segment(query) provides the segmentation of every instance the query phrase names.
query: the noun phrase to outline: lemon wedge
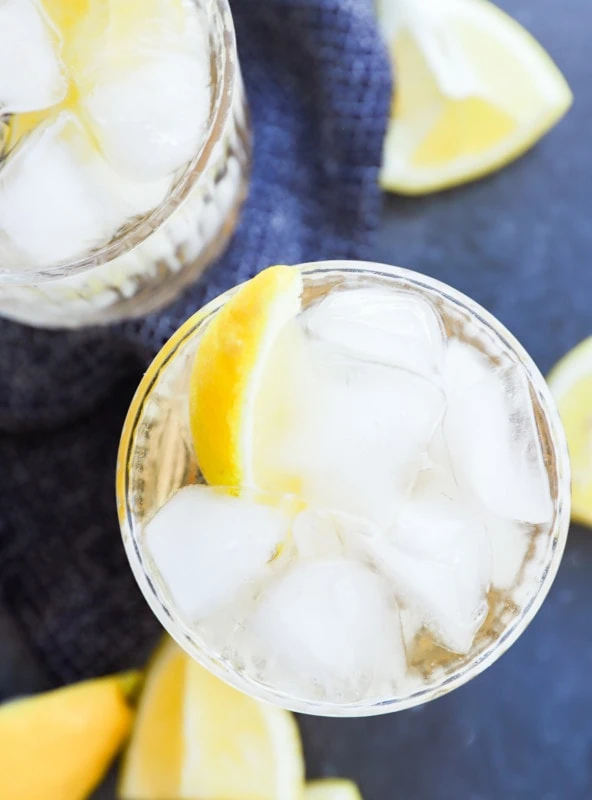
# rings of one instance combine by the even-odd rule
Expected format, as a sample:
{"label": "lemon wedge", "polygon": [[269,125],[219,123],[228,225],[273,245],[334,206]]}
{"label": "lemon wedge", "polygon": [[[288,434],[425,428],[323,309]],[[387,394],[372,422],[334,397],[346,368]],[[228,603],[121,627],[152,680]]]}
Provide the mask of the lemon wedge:
{"label": "lemon wedge", "polygon": [[133,732],[123,764],[118,795],[124,800],[155,800],[206,797],[210,800],[301,800],[304,783],[304,768],[299,733],[293,716],[287,711],[261,703],[228,686],[191,659],[168,637],[149,666]]}
{"label": "lemon wedge", "polygon": [[317,779],[306,784],[305,800],[362,800],[362,797],[356,784],[351,781],[344,779]]}
{"label": "lemon wedge", "polygon": [[182,650],[166,639],[164,644],[158,649],[147,668],[145,683],[138,708],[132,736],[126,752],[121,774],[120,795],[125,798],[175,798],[179,796],[183,749],[182,721],[185,677],[187,658]]}
{"label": "lemon wedge", "polygon": [[88,13],[92,5],[97,0],[42,0],[42,6],[52,22],[59,32],[62,40],[69,40],[73,30],[79,23],[82,18]]}
{"label": "lemon wedge", "polygon": [[133,714],[127,702],[127,694],[138,682],[140,673],[131,673],[123,679],[117,676],[88,681],[44,694],[8,703],[0,707],[0,797],[12,800],[84,800],[99,783],[129,731]]}
{"label": "lemon wedge", "polygon": [[572,475],[572,519],[592,527],[592,336],[583,341],[560,360],[548,376],[548,384],[556,401],[566,434],[570,456]]}
{"label": "lemon wedge", "polygon": [[259,702],[225,684],[194,661],[189,661],[185,700],[184,732],[185,736],[185,755],[181,781],[181,798],[206,797],[210,800],[301,800],[304,780],[304,767],[298,729],[292,714],[279,708]]}
{"label": "lemon wedge", "polygon": [[286,266],[275,266],[265,270],[239,288],[210,322],[199,343],[190,378],[190,423],[198,463],[209,484],[223,486],[254,485],[253,452],[255,401],[262,382],[265,366],[280,331],[299,311],[301,306],[302,280],[299,270]]}
{"label": "lemon wedge", "polygon": [[488,0],[378,0],[378,17],[391,51],[395,75],[395,90],[389,126],[385,141],[380,182],[385,189],[410,195],[431,192],[472,180],[495,170],[521,155],[545,134],[566,112],[572,101],[572,94],[566,81],[548,54],[522,26]]}

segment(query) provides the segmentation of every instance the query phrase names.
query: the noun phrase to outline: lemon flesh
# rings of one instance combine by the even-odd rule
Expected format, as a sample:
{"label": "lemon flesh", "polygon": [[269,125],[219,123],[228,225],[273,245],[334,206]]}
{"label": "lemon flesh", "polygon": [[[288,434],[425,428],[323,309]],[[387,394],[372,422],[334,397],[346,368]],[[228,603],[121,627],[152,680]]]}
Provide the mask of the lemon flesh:
{"label": "lemon flesh", "polygon": [[380,181],[385,189],[406,194],[419,194],[438,190],[471,180],[495,170],[519,156],[535,143],[565,114],[572,101],[572,94],[563,76],[547,53],[522,26],[487,0],[380,0],[378,10],[380,23],[390,48],[395,74],[396,89],[385,143]]}
{"label": "lemon flesh", "polygon": [[130,743],[124,760],[118,793],[122,800],[150,800],[207,798],[211,800],[301,800],[304,783],[304,768],[298,729],[292,715],[287,711],[260,703],[225,684],[187,656],[173,641],[167,638],[149,667]]}
{"label": "lemon flesh", "polygon": [[565,431],[569,450],[572,474],[572,519],[592,527],[592,336],[582,342],[559,361],[548,376],[549,386],[556,401]]}
{"label": "lemon flesh", "polygon": [[182,776],[180,798],[206,797],[211,800],[301,800],[304,770],[298,730],[292,714],[282,709],[259,702],[225,684],[194,661],[190,661],[188,667],[185,713],[185,756]]}
{"label": "lemon flesh", "polygon": [[299,271],[293,267],[277,266],[265,270],[239,288],[210,322],[199,343],[190,378],[190,424],[197,458],[201,471],[209,484],[230,487],[242,485],[254,485],[253,452],[255,401],[262,382],[266,364],[278,335],[287,322],[296,316],[301,307],[302,279]]}
{"label": "lemon flesh", "polygon": [[134,682],[128,675],[124,680],[115,676],[85,682],[44,694],[12,702],[0,707],[0,797],[12,800],[84,800],[99,783],[127,735],[131,726],[132,712],[125,697]]}
{"label": "lemon flesh", "polygon": [[304,800],[362,800],[362,797],[356,784],[351,781],[344,779],[321,779],[307,782]]}
{"label": "lemon flesh", "polygon": [[131,740],[126,752],[119,788],[121,798],[141,798],[145,800],[160,800],[179,796],[183,749],[182,719],[184,698],[183,694],[187,659],[184,653],[168,640],[156,652],[148,667],[146,678],[133,729]]}
{"label": "lemon flesh", "polygon": [[90,10],[96,0],[42,0],[42,7],[53,24],[59,32],[62,41],[68,41],[72,35],[73,30]]}

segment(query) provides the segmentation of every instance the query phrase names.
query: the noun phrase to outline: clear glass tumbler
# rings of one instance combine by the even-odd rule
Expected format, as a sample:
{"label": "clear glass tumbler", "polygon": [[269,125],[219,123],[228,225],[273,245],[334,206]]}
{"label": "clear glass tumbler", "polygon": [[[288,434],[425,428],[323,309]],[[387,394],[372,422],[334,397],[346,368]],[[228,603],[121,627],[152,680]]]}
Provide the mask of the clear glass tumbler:
{"label": "clear glass tumbler", "polygon": [[136,216],[107,243],[72,262],[25,270],[12,268],[9,256],[0,248],[0,315],[34,326],[54,328],[70,328],[115,322],[144,315],[169,303],[186,287],[191,284],[224,249],[233,230],[247,190],[251,150],[251,141],[247,107],[237,54],[233,23],[227,0],[194,0],[205,26],[209,48],[211,102],[206,133],[189,163],[175,175],[174,184],[160,205],[142,216]]}
{"label": "clear glass tumbler", "polygon": [[489,614],[466,656],[438,649],[438,657],[422,661],[420,648],[411,667],[416,677],[403,692],[343,704],[296,696],[268,684],[215,647],[182,619],[144,544],[145,525],[178,489],[189,484],[203,482],[193,450],[188,415],[189,375],[201,334],[236,289],[219,296],[195,314],[172,337],[153,361],[134,396],[123,430],[117,469],[117,503],[124,545],[133,573],[147,601],[166,630],[192,657],[233,686],[253,696],[299,712],[331,716],[356,716],[375,715],[412,707],[442,695],[466,683],[496,661],[514,643],[538,611],[552,583],[561,560],[569,524],[569,461],[563,429],[553,400],[543,378],[526,351],[498,320],[463,294],[435,280],[408,270],[366,262],[321,262],[301,265],[304,284],[303,307],[319,299],[336,286],[408,289],[428,299],[441,314],[448,333],[466,336],[468,341],[478,342],[483,354],[494,364],[509,363],[523,370],[530,392],[553,505],[552,519],[548,525],[539,526],[515,584],[506,592],[489,592]]}

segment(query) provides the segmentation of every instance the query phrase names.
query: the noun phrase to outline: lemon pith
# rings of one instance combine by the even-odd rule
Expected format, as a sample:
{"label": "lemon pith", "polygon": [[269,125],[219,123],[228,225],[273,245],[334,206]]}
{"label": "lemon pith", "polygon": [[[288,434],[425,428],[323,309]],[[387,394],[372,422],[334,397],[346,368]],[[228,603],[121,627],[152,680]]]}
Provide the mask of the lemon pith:
{"label": "lemon pith", "polygon": [[205,478],[212,485],[226,486],[253,485],[252,443],[254,424],[254,404],[266,362],[279,331],[300,309],[302,279],[299,271],[293,267],[277,266],[265,270],[239,288],[209,323],[198,345],[190,379],[190,424],[198,463]]}
{"label": "lemon pith", "polygon": [[484,175],[506,164],[526,151],[564,115],[572,101],[571,92],[564,78],[548,54],[523,27],[488,0],[401,0],[396,4],[386,0],[379,0],[379,19],[390,47],[395,71],[395,91],[392,114],[385,142],[381,182],[384,188],[406,194],[418,194],[446,188]]}
{"label": "lemon pith", "polygon": [[549,386],[556,401],[565,431],[569,450],[572,473],[572,519],[592,527],[592,336],[583,341],[562,358],[549,374],[548,379]]}

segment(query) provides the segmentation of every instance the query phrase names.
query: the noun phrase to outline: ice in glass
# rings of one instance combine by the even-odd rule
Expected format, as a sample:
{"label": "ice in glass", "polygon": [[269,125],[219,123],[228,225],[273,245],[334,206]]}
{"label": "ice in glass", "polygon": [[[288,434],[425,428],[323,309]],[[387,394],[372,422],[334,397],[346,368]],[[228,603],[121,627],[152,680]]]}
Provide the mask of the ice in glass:
{"label": "ice in glass", "polygon": [[444,285],[409,271],[359,262],[330,262],[270,270],[212,303],[187,322],[160,353],[140,386],[126,422],[118,467],[118,496],[124,542],[136,577],[158,618],[191,655],[242,690],[297,710],[336,715],[373,714],[413,705],[456,687],[489,665],[516,639],[538,609],[552,581],[561,556],[569,517],[568,464],[562,428],[544,381],[525,351],[493,317],[467,298]]}
{"label": "ice in glass", "polygon": [[224,0],[1,0],[0,5],[0,313],[34,324],[69,327],[139,315],[170,300],[210,261],[228,236],[244,193],[249,148],[242,89],[229,12]]}

